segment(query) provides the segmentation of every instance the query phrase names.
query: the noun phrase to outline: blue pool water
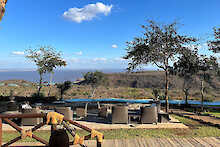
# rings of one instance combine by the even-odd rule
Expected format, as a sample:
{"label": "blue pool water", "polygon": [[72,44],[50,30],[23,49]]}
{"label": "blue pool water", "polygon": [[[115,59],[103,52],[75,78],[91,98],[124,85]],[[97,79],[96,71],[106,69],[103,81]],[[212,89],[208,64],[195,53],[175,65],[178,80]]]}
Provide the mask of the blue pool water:
{"label": "blue pool water", "polygon": [[[71,99],[65,100],[63,101],[67,103],[82,102],[110,102],[127,103],[149,103],[154,99],[127,99],[111,98],[106,98],[102,99]],[[185,100],[169,100],[169,104],[185,104]],[[215,106],[220,105],[220,101],[216,101],[214,102],[204,102],[204,105],[210,105]],[[191,104],[200,105],[201,103],[201,101],[192,100],[188,100],[188,103]],[[165,100],[162,100],[159,102],[164,103],[165,103]]]}

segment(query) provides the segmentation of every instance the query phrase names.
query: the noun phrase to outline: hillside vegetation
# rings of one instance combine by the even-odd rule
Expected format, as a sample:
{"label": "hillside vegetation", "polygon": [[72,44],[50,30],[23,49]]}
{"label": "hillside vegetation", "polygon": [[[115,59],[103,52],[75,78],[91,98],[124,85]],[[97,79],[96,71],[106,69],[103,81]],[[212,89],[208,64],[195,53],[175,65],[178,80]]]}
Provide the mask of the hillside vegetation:
{"label": "hillside vegetation", "polygon": [[[109,86],[113,86],[118,87],[118,86],[123,87],[140,88],[157,89],[161,89],[162,92],[165,86],[165,75],[163,71],[142,71],[144,72],[125,73],[121,73],[107,74],[109,85]],[[209,81],[205,82],[205,86],[206,98],[210,100],[220,100],[220,77],[215,75],[211,73],[211,78]],[[181,97],[183,96],[183,92],[182,92],[184,80],[180,78],[177,76],[170,76],[169,79],[169,88],[170,92],[169,95],[171,98],[180,96]],[[192,85],[190,91],[190,97],[197,99],[200,97],[200,87],[201,89],[200,83],[201,85],[200,78],[200,74],[199,74],[194,77],[194,79],[190,84]]]}
{"label": "hillside vegetation", "polygon": [[[138,99],[152,98],[154,97],[152,93],[153,89],[159,89],[161,98],[163,97],[164,93],[164,83],[165,85],[164,77],[164,73],[161,71],[145,71],[147,72],[125,73],[119,73],[105,74],[107,80],[102,82],[100,86],[98,86],[94,96],[96,98],[115,98]],[[7,81],[1,81],[0,83],[5,85],[0,85],[0,96],[2,97],[9,96],[12,89],[15,96],[26,97],[30,97],[37,92],[37,84],[22,80],[9,80]],[[84,83],[78,85],[76,84],[72,85],[70,89],[63,95],[64,99],[75,98],[87,98],[91,95],[93,88],[89,85]],[[220,101],[220,78],[213,75],[210,81],[205,83],[206,90],[205,97],[205,101]],[[182,90],[183,80],[176,76],[170,77],[169,98],[172,99],[184,99],[184,94]],[[193,87],[190,91],[189,99],[194,99],[199,100],[201,99],[200,88],[200,80],[199,75],[195,77],[195,81],[192,81],[192,87]],[[51,96],[56,97],[58,100],[60,97],[60,92],[54,84],[51,90]],[[48,86],[43,86],[42,91],[43,95],[47,96],[49,88]]]}

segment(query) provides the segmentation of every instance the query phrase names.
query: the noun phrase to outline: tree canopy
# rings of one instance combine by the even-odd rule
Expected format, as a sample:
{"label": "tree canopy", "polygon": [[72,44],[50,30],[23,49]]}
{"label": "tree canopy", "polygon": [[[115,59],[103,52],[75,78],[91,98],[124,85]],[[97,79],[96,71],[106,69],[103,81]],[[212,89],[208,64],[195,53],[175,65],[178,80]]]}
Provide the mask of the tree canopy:
{"label": "tree canopy", "polygon": [[126,69],[130,70],[128,71],[133,70],[139,66],[150,64],[152,64],[156,65],[159,69],[161,69],[165,71],[165,79],[166,83],[165,88],[166,106],[166,110],[167,112],[169,107],[168,104],[168,81],[169,69],[171,65],[172,67],[171,62],[172,62],[176,60],[178,56],[180,56],[186,51],[190,49],[189,46],[197,41],[195,38],[182,35],[177,32],[177,23],[175,22],[168,24],[161,25],[151,20],[149,21],[148,21],[147,25],[142,25],[143,30],[144,28],[144,33],[142,37],[135,37],[133,41],[127,42],[127,53],[124,57],[124,59],[128,59],[129,61],[128,68]]}
{"label": "tree canopy", "polygon": [[36,64],[38,73],[39,73],[40,76],[39,93],[42,86],[42,75],[48,72],[49,73],[53,73],[53,70],[57,68],[57,67],[66,66],[66,61],[62,59],[61,54],[60,52],[55,52],[57,51],[53,48],[49,46],[41,46],[43,47],[33,49],[29,49],[25,52],[27,52],[26,58],[30,59],[32,61]]}
{"label": "tree canopy", "polygon": [[215,39],[211,41],[208,42],[209,48],[209,49],[215,53],[220,53],[220,28],[215,28],[213,29],[214,31],[214,37]]}
{"label": "tree canopy", "polygon": [[88,72],[85,74],[84,75],[84,80],[85,78],[84,82],[89,85],[93,85],[91,86],[95,87],[105,82],[106,78],[104,74],[105,73],[103,73],[99,71],[94,71],[96,72]]}
{"label": "tree canopy", "polygon": [[177,23],[175,22],[165,25],[160,25],[157,23],[153,21],[148,21],[148,25],[143,25],[142,27],[145,31],[143,37],[135,37],[133,41],[129,42],[127,42],[127,55],[123,57],[125,58],[123,59],[131,59],[131,62],[129,64],[128,70],[132,70],[136,68],[138,66],[143,64],[147,64],[151,63],[164,70],[167,70],[169,66],[169,61],[174,61],[176,57],[176,55],[181,54],[187,50],[189,50],[189,49],[188,45],[194,42],[197,42],[195,38],[182,35],[180,35],[177,31]]}
{"label": "tree canopy", "polygon": [[56,85],[59,90],[61,97],[61,99],[63,99],[63,95],[67,90],[71,88],[71,83],[72,85],[71,81],[65,81],[64,83],[56,84]]}

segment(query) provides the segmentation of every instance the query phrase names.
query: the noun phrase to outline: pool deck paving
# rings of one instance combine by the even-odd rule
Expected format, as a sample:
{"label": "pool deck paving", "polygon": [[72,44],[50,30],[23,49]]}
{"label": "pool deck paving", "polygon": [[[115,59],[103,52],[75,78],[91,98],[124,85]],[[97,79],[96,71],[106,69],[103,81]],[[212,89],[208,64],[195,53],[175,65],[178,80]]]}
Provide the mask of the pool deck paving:
{"label": "pool deck paving", "polygon": [[[115,129],[139,129],[137,128],[146,129],[157,129],[166,128],[173,129],[175,128],[186,129],[189,127],[180,122],[176,119],[172,117],[170,117],[171,119],[169,123],[165,123],[149,124],[115,124],[99,123],[92,121],[91,122],[87,121],[81,121],[79,120],[75,122],[77,122],[88,127],[92,129],[100,130]],[[9,125],[4,123],[3,122],[2,129],[3,127],[3,131],[14,131],[16,130]],[[52,128],[48,125],[46,125],[37,130],[49,130]],[[22,129],[27,130],[33,128],[33,126],[22,126]],[[73,126],[74,127],[77,129],[81,129],[80,128]]]}

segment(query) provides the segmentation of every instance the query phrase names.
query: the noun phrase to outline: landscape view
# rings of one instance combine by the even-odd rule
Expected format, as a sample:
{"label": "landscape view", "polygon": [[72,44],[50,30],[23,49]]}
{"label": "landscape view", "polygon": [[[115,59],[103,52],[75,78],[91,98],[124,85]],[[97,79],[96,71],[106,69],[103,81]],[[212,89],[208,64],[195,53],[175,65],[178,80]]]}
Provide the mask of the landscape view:
{"label": "landscape view", "polygon": [[82,0],[78,1],[66,0],[61,1],[47,0],[30,1],[26,0],[15,1],[11,0],[0,0],[0,45],[1,49],[0,60],[0,146],[38,146],[61,147],[77,146],[88,147],[105,147],[112,146],[116,147],[175,146],[220,146],[220,18],[219,13],[220,1],[216,0],[206,1],[196,0],[190,1],[164,0],[141,0],[137,2],[118,0]]}

